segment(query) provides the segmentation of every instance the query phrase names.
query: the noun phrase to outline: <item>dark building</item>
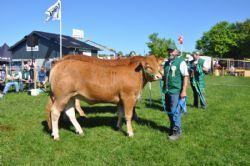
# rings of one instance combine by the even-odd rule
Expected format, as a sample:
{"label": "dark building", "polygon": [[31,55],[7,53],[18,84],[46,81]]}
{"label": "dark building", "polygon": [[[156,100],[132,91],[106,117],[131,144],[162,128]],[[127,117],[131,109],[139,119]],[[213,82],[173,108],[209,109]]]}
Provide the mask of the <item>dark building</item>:
{"label": "dark building", "polygon": [[[21,60],[34,59],[40,64],[42,60],[59,58],[60,56],[60,35],[56,34],[38,31],[33,31],[22,39],[8,49],[12,52],[12,58],[14,61],[17,60]],[[100,49],[96,47],[90,45],[84,42],[75,39],[69,36],[62,35],[62,56],[69,54],[83,54],[91,56],[97,56],[98,52]],[[28,46],[33,46],[31,47]]]}
{"label": "dark building", "polygon": [[9,47],[5,42],[1,48],[0,46],[0,63],[6,63],[11,61],[12,57],[12,55],[10,51],[9,52]]}

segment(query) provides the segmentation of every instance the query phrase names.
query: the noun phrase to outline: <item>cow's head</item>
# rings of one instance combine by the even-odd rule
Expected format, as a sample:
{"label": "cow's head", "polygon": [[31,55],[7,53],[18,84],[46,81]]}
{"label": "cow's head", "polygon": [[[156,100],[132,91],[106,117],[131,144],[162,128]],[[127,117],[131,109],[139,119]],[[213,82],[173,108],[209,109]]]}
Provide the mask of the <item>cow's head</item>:
{"label": "cow's head", "polygon": [[152,56],[147,56],[141,61],[142,69],[147,80],[149,81],[153,81],[162,79],[162,77],[164,73],[163,73],[164,71],[162,65],[164,59],[162,58],[156,58],[155,56],[151,55]]}

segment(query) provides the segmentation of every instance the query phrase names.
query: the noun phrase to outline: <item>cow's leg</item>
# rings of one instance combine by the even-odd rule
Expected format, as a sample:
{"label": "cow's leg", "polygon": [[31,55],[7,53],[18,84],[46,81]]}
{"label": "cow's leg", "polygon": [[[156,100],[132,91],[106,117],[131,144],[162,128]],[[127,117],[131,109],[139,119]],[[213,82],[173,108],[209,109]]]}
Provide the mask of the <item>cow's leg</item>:
{"label": "cow's leg", "polygon": [[133,114],[132,119],[136,121],[139,119],[135,109],[135,105],[133,108]]}
{"label": "cow's leg", "polygon": [[80,104],[80,100],[79,99],[75,99],[75,107],[81,117],[87,117],[83,110],[82,109]]}
{"label": "cow's leg", "polygon": [[53,136],[54,140],[59,140],[59,132],[58,123],[60,115],[63,110],[68,102],[68,98],[64,98],[63,100],[57,99],[57,100],[55,99],[53,104],[51,108],[51,113],[52,129],[52,133],[51,135]]}
{"label": "cow's leg", "polygon": [[52,128],[52,133],[51,135],[53,136],[54,140],[59,140],[59,134],[58,123],[60,115],[60,113],[61,113],[59,109],[56,105],[56,103],[54,103],[51,108],[51,112]]}
{"label": "cow's leg", "polygon": [[129,137],[133,137],[134,135],[131,122],[132,117],[133,113],[133,108],[135,105],[135,100],[133,99],[126,99],[128,100],[124,101],[124,109],[126,121],[127,127],[127,132]]}
{"label": "cow's leg", "polygon": [[121,129],[122,125],[122,119],[124,115],[124,113],[123,106],[120,104],[119,103],[117,107],[118,111],[118,115],[117,128],[120,129]]}
{"label": "cow's leg", "polygon": [[74,126],[76,130],[76,133],[80,134],[78,135],[83,135],[83,131],[80,125],[76,119],[74,107],[75,105],[75,100],[71,99],[67,105],[65,111],[66,114],[69,118],[71,122]]}

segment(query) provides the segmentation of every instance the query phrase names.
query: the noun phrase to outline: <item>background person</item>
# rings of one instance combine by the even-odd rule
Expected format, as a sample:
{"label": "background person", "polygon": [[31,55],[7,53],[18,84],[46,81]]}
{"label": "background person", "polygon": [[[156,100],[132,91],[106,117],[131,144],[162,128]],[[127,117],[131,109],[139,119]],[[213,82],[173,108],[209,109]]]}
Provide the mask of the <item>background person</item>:
{"label": "background person", "polygon": [[35,60],[29,60],[28,64],[29,68],[28,66],[30,74],[31,83],[32,89],[34,86],[35,72],[35,68],[36,64]]}
{"label": "background person", "polygon": [[193,60],[189,63],[190,81],[191,86],[192,88],[194,100],[193,105],[198,108],[198,98],[200,98],[201,107],[205,110],[206,109],[205,92],[205,84],[204,77],[206,72],[207,74],[208,70],[208,65],[206,64],[204,59],[200,58],[200,52],[193,52],[192,56],[193,58]]}
{"label": "background person", "polygon": [[24,85],[27,85],[28,86],[28,90],[30,90],[32,87],[32,81],[30,73],[29,66],[28,64],[25,64],[24,67],[23,71],[22,69],[19,75],[19,79],[20,77],[19,81],[20,87],[20,91],[23,91],[24,89]]}
{"label": "background person", "polygon": [[41,88],[46,88],[46,82],[47,78],[46,80],[46,74],[44,66],[43,65],[38,73],[38,87]]}
{"label": "background person", "polygon": [[6,75],[6,71],[5,67],[1,66],[0,67],[0,90],[2,91],[4,87],[5,83]]}
{"label": "background person", "polygon": [[19,74],[14,71],[16,70],[11,69],[10,74],[7,74],[5,87],[4,88],[3,93],[0,94],[1,99],[9,90],[11,86],[15,86],[15,92],[18,93],[19,91],[18,81],[19,79]]}
{"label": "background person", "polygon": [[170,128],[169,139],[173,140],[177,140],[180,137],[181,133],[181,109],[177,108],[178,106],[178,102],[186,97],[186,91],[188,83],[188,69],[185,60],[182,56],[179,56],[180,52],[177,49],[174,43],[171,43],[167,50],[169,55],[169,60],[165,63],[164,68],[164,80],[165,100],[165,104],[168,112],[168,116],[170,121]]}
{"label": "background person", "polygon": [[47,78],[49,78],[51,67],[51,60],[50,62],[49,58],[46,58],[45,62],[44,63],[45,70]]}

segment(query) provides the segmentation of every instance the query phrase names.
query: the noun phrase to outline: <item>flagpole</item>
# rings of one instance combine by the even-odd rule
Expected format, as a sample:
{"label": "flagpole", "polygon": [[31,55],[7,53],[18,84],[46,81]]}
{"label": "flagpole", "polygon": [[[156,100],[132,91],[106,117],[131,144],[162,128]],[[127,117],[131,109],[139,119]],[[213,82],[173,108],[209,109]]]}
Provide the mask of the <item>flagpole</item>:
{"label": "flagpole", "polygon": [[60,4],[60,13],[59,11],[60,17],[60,60],[62,57],[62,4],[61,0],[59,0]]}
{"label": "flagpole", "polygon": [[183,42],[181,45],[181,55],[182,57],[183,47]]}

